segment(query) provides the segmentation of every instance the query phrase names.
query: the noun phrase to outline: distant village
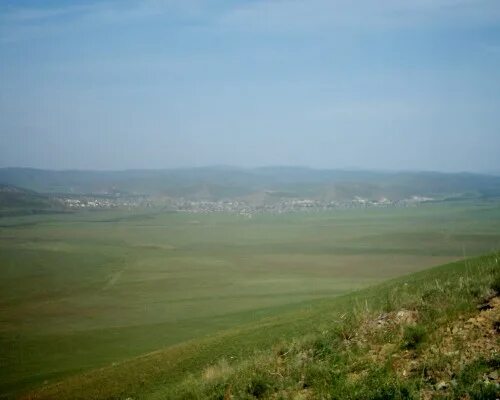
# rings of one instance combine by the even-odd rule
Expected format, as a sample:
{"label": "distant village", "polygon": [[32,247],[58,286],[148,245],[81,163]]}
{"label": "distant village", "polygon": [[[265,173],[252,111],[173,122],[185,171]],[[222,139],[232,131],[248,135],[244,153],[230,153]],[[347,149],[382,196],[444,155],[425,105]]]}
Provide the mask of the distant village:
{"label": "distant village", "polygon": [[191,213],[234,213],[249,217],[255,214],[265,213],[278,214],[297,212],[315,212],[339,209],[405,207],[414,206],[424,202],[433,201],[433,198],[421,196],[413,196],[409,198],[400,200],[392,200],[385,198],[377,200],[365,199],[357,196],[351,200],[345,201],[325,201],[309,199],[280,199],[269,203],[255,204],[242,200],[220,200],[216,201],[202,200],[190,200],[182,198],[135,196],[130,197],[124,196],[115,196],[107,197],[87,195],[75,196],[58,197],[54,199],[68,209],[74,210],[90,209],[88,210],[111,209],[162,208],[172,211]]}
{"label": "distant village", "polygon": [[55,197],[54,200],[66,208],[74,210],[79,209],[107,209],[120,208],[124,209],[141,208],[153,207],[151,203],[146,197],[139,197],[141,198],[133,197],[130,198],[126,197],[95,197],[91,195],[64,195],[66,196]]}
{"label": "distant village", "polygon": [[236,213],[250,217],[254,214],[264,213],[279,214],[297,212],[315,212],[339,209],[347,209],[381,207],[385,208],[392,207],[404,207],[413,206],[426,201],[432,201],[433,199],[425,197],[415,196],[408,199],[392,201],[385,198],[377,201],[364,199],[358,197],[349,201],[325,201],[306,199],[291,199],[283,200],[267,204],[256,205],[252,205],[242,201],[181,201],[176,203],[176,211],[195,213],[210,213],[219,212]]}

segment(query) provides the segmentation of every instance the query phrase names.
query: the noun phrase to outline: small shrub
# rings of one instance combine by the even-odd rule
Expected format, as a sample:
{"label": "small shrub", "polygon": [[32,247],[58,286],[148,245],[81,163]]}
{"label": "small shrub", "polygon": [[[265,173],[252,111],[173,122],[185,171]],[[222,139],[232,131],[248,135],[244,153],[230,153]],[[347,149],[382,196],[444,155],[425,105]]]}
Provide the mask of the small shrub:
{"label": "small shrub", "polygon": [[318,392],[322,391],[326,391],[331,384],[335,377],[331,367],[333,367],[327,363],[323,362],[314,362],[316,363],[311,363],[305,366],[303,377],[303,383],[302,387],[307,388],[311,387],[315,388]]}
{"label": "small shrub", "polygon": [[421,325],[414,325],[412,326],[407,326],[404,331],[403,338],[403,343],[402,348],[411,350],[417,349],[420,345],[425,339],[426,335],[426,329]]}
{"label": "small shrub", "polygon": [[350,340],[354,337],[359,326],[359,323],[354,314],[350,314],[345,316],[341,322],[333,326],[331,330],[332,341],[339,340],[343,341]]}
{"label": "small shrub", "polygon": [[500,333],[500,320],[497,320],[493,322],[493,327],[496,333]]}
{"label": "small shrub", "polygon": [[500,274],[497,274],[494,279],[491,285],[491,289],[495,291],[498,295],[500,292]]}
{"label": "small shrub", "polygon": [[[363,380],[362,384],[355,383],[348,387],[341,393],[342,397],[333,397],[341,399],[346,398],[358,400],[409,400],[415,398],[413,394],[415,391],[411,384],[407,382],[405,383],[398,380],[389,369],[384,367],[371,370]],[[349,396],[344,395],[349,392]]]}
{"label": "small shrub", "polygon": [[274,354],[278,357],[282,357],[288,354],[292,349],[292,347],[287,343],[283,341],[278,343],[273,347],[273,350]]}
{"label": "small shrub", "polygon": [[383,306],[383,311],[388,313],[396,310],[396,307],[397,309],[393,296],[390,294],[392,293],[387,292]]}
{"label": "small shrub", "polygon": [[472,298],[476,299],[480,297],[481,297],[482,293],[481,288],[477,287],[472,287],[469,289],[469,293]]}
{"label": "small shrub", "polygon": [[226,397],[225,396],[228,386],[226,383],[222,382],[216,382],[218,383],[214,383],[207,385],[203,388],[203,392],[204,392],[206,397],[210,399],[217,400],[222,400]]}
{"label": "small shrub", "polygon": [[339,343],[339,339],[344,339],[347,333],[340,330],[334,330],[333,335],[323,335],[319,336],[314,340],[312,341],[311,346],[313,357],[320,359],[324,359],[328,357],[337,352],[340,345]]}
{"label": "small shrub", "polygon": [[434,286],[433,288],[428,289],[423,293],[421,297],[423,303],[428,303],[432,304],[438,302],[444,298],[443,292]]}
{"label": "small shrub", "polygon": [[472,400],[497,400],[498,398],[498,390],[495,385],[491,384],[488,385],[484,384],[479,384],[474,387],[470,393],[470,396]]}
{"label": "small shrub", "polygon": [[488,371],[497,370],[500,366],[500,356],[495,356],[489,359],[481,358],[470,363],[465,366],[457,378],[457,387],[454,391],[454,398],[460,399],[467,395],[468,398],[475,400],[485,400],[496,399],[498,390],[494,384],[485,384],[481,379],[484,374],[490,372]]}
{"label": "small shrub", "polygon": [[251,380],[248,386],[248,388],[247,392],[251,395],[257,398],[262,398],[269,390],[271,385],[268,378],[267,380],[264,376],[260,375],[255,375]]}

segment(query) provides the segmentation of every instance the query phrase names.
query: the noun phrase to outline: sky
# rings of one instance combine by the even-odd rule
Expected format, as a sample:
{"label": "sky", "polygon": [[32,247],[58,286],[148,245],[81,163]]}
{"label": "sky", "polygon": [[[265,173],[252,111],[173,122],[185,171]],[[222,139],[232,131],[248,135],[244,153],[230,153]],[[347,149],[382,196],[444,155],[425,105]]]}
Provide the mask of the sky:
{"label": "sky", "polygon": [[53,169],[101,169],[170,168],[215,165],[251,166],[296,165],[318,168],[500,172],[500,0],[243,0],[163,0],[47,1],[3,0],[0,4],[0,167],[17,166]]}

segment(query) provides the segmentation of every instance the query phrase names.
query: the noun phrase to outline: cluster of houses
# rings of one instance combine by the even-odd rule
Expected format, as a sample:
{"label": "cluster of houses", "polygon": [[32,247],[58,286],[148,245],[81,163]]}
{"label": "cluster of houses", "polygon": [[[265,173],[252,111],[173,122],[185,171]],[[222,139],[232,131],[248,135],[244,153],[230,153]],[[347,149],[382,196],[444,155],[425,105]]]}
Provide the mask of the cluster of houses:
{"label": "cluster of houses", "polygon": [[344,201],[325,201],[313,199],[275,199],[266,203],[254,204],[241,200],[220,200],[216,201],[202,200],[189,200],[181,198],[162,197],[150,198],[146,196],[100,196],[82,195],[80,196],[67,196],[56,199],[67,209],[102,209],[123,208],[127,209],[156,207],[173,211],[193,213],[234,213],[250,217],[254,214],[261,213],[269,213],[278,214],[294,212],[303,212],[324,211],[338,209],[365,208],[374,207],[406,207],[433,200],[427,197],[417,196],[401,200],[391,200],[383,197],[377,200],[367,199],[357,196],[350,200]]}
{"label": "cluster of houses", "polygon": [[101,209],[124,208],[130,209],[135,208],[152,207],[151,203],[143,198],[139,199],[133,199],[116,197],[112,198],[85,196],[80,196],[78,197],[65,197],[56,199],[66,208],[71,209]]}
{"label": "cluster of houses", "polygon": [[299,212],[324,211],[338,209],[369,208],[370,207],[404,207],[413,206],[426,201],[432,201],[432,198],[418,196],[414,196],[410,198],[399,200],[391,200],[384,198],[377,200],[364,199],[359,197],[346,201],[326,201],[307,199],[289,199],[272,202],[267,204],[253,205],[243,201],[188,201],[182,200],[171,204],[174,210],[183,212],[200,213],[227,212],[250,216],[257,213],[270,213],[279,214],[293,212]]}

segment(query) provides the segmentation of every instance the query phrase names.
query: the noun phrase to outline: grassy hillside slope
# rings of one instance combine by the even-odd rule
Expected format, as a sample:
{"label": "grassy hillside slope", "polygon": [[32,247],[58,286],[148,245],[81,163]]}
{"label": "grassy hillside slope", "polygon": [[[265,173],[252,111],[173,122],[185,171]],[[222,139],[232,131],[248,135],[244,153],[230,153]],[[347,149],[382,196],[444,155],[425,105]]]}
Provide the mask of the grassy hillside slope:
{"label": "grassy hillside slope", "polygon": [[496,203],[455,203],[449,204],[430,204],[416,208],[351,210],[336,212],[257,216],[251,219],[225,214],[197,215],[157,212],[94,212],[9,218],[2,219],[0,231],[0,393],[16,393],[38,385],[116,362],[232,327],[253,323],[265,316],[277,315],[300,307],[301,303],[315,299],[337,296],[396,277],[468,256],[483,254],[500,247],[500,209]]}
{"label": "grassy hillside slope", "polygon": [[2,184],[0,182],[0,217],[20,215],[31,214],[38,214],[62,212],[63,210],[61,206],[53,201],[49,196],[25,189],[20,188],[15,186]]}
{"label": "grassy hillside slope", "polygon": [[338,298],[306,303],[300,309],[220,333],[204,339],[192,341],[70,378],[56,384],[47,385],[25,396],[26,399],[115,399],[122,398],[145,399],[252,399],[256,398],[291,399],[326,398],[351,399],[455,398],[494,399],[498,392],[500,302],[497,296],[500,289],[500,262],[498,253],[473,259],[456,262],[400,278]]}

